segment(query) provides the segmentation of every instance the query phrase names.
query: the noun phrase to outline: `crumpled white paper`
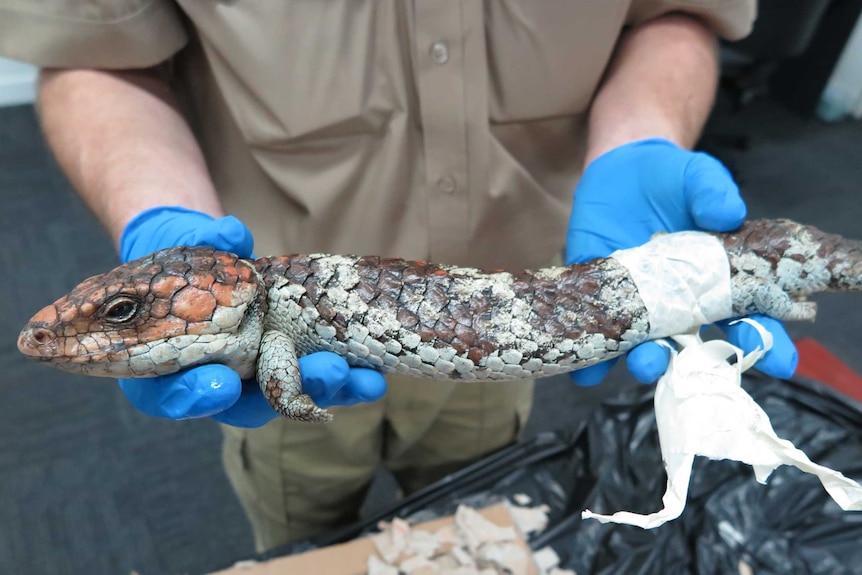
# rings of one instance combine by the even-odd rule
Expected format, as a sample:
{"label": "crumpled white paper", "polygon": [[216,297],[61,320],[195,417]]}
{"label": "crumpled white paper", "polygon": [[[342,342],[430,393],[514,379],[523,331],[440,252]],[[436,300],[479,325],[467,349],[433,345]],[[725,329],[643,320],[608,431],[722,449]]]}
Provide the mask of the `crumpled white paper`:
{"label": "crumpled white paper", "polygon": [[[692,466],[696,455],[743,462],[752,466],[758,482],[765,483],[774,469],[781,465],[792,465],[807,473],[816,475],[830,495],[843,510],[862,510],[862,486],[838,472],[814,463],[789,441],[779,438],[774,431],[767,415],[741,386],[741,375],[772,347],[772,335],[753,320],[743,319],[759,330],[765,347],[743,356],[740,349],[725,341],[718,340],[703,342],[698,334],[677,336],[673,338],[683,349],[678,353],[672,349],[670,367],[657,384],[654,402],[661,450],[668,479],[662,510],[646,515],[622,511],[609,515],[596,514],[588,510],[583,511],[582,518],[594,518],[604,523],[610,522],[628,524],[648,529],[657,527],[680,516],[685,507]],[[736,357],[736,363],[732,365],[727,360]]]}

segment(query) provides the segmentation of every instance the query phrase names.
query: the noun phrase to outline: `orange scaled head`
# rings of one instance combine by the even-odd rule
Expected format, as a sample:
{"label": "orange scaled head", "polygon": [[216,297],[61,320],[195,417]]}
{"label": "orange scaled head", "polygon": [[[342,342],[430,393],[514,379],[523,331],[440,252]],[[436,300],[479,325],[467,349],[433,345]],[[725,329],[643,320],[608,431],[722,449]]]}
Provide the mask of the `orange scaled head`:
{"label": "orange scaled head", "polygon": [[107,273],[87,279],[66,296],[38,312],[23,329],[18,340],[18,348],[24,354],[64,370],[99,376],[122,377],[150,377],[178,371],[189,366],[212,362],[228,364],[247,375],[255,360],[266,302],[264,289],[252,264],[229,253],[201,247],[178,247],[166,249],[118,267]]}

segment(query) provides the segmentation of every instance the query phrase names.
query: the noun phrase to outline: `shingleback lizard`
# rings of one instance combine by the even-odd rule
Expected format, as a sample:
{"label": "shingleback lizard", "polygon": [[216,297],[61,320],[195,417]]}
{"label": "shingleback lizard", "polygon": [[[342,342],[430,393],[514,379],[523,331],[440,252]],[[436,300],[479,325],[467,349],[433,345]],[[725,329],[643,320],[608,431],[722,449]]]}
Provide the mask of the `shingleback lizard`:
{"label": "shingleback lizard", "polygon": [[[465,380],[531,378],[579,369],[620,355],[642,342],[698,327],[697,318],[669,329],[642,298],[642,287],[623,262],[641,259],[641,252],[631,252],[627,260],[617,255],[583,264],[509,273],[366,256],[296,255],[249,260],[205,247],[165,249],[84,281],[65,297],[39,311],[22,331],[17,344],[22,353],[64,370],[104,377],[151,377],[214,361],[233,368],[244,378],[256,376],[268,401],[281,415],[298,420],[325,421],[331,416],[302,393],[297,357],[321,350],[336,352],[351,364],[424,377]],[[784,220],[758,220],[726,235],[692,232],[683,239],[707,236],[718,248],[728,282],[727,305],[706,318],[710,321],[758,312],[785,320],[813,320],[816,305],[803,299],[817,292],[862,290],[862,244]],[[660,257],[673,262],[674,253]]]}

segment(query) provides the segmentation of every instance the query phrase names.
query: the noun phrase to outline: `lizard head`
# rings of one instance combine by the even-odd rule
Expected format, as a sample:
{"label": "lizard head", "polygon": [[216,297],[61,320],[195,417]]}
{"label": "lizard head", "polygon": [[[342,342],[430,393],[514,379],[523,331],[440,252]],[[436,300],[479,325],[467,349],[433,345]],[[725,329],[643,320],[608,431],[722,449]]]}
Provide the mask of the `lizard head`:
{"label": "lizard head", "polygon": [[201,247],[178,247],[159,251],[83,281],[69,294],[38,312],[23,329],[18,340],[19,350],[26,355],[68,371],[107,377],[150,377],[175,372],[184,368],[205,363],[223,363],[239,371],[242,377],[252,376],[262,331],[262,321],[266,303],[265,291],[253,264],[232,254]]}

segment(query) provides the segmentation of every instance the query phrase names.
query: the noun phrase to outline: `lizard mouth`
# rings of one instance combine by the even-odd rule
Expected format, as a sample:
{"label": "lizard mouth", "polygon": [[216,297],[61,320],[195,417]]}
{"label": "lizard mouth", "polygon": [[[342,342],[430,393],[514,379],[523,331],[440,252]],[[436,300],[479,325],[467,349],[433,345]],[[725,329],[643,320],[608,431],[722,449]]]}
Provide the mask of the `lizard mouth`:
{"label": "lizard mouth", "polygon": [[35,357],[34,359],[43,363],[70,364],[74,365],[91,364],[96,364],[102,362],[107,358],[107,354],[103,353],[98,353],[96,354],[90,354],[74,356],[45,356]]}
{"label": "lizard mouth", "polygon": [[28,326],[20,333],[17,344],[19,351],[23,354],[40,361],[57,362],[71,361],[76,362],[88,362],[101,361],[107,359],[112,360],[114,356],[128,349],[124,342],[111,341],[108,337],[97,337],[90,335],[83,338],[58,335],[55,331],[45,327],[35,326]]}
{"label": "lizard mouth", "polygon": [[116,376],[121,377],[130,372],[128,358],[128,348],[124,343],[115,343],[105,350],[100,344],[99,349],[87,349],[87,344],[74,337],[58,336],[56,332],[46,327],[31,325],[22,330],[17,342],[19,351],[29,357],[42,363],[47,363],[64,371],[93,375]]}
{"label": "lizard mouth", "polygon": [[103,332],[71,336],[58,336],[48,328],[28,326],[19,336],[18,345],[21,352],[35,360],[45,363],[64,371],[100,377],[129,378],[148,378],[177,372],[184,368],[200,364],[207,357],[212,361],[218,361],[223,352],[234,353],[239,343],[226,334],[189,334],[152,340],[129,342]]}
{"label": "lizard mouth", "polygon": [[113,361],[109,359],[109,354],[104,352],[98,352],[72,356],[61,355],[51,356],[42,355],[31,357],[41,363],[48,364],[63,371],[93,376],[114,377],[127,377],[133,375],[129,367],[128,361]]}
{"label": "lizard mouth", "polygon": [[45,359],[44,361],[63,371],[99,377],[108,377],[119,378],[130,377],[134,375],[130,370],[127,363],[117,362],[105,362],[101,363],[93,361],[93,358],[81,357],[72,358],[60,357],[62,358]]}

